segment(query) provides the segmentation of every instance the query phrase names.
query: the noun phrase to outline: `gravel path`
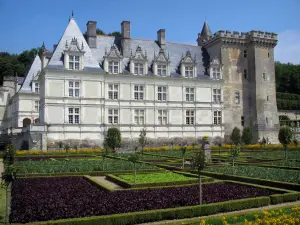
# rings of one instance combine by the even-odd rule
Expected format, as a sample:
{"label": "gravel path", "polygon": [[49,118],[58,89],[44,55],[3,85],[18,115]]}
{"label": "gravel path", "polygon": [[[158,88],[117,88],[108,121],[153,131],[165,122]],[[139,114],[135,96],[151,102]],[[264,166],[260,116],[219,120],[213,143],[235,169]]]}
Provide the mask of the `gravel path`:
{"label": "gravel path", "polygon": [[267,210],[283,207],[288,206],[300,205],[300,201],[295,201],[297,202],[292,202],[274,205],[264,206],[264,207],[248,209],[244,210],[216,214],[207,216],[190,218],[189,219],[169,220],[160,221],[156,222],[139,224],[140,225],[176,225],[183,224],[182,222],[184,222],[184,224],[193,223],[197,223],[198,222],[193,220],[201,219],[205,219],[220,216],[225,216],[227,217],[236,214],[243,214],[250,213],[254,211]]}
{"label": "gravel path", "polygon": [[120,186],[115,183],[112,182],[108,180],[106,180],[105,176],[93,176],[94,179],[101,183],[103,183],[108,186],[114,189],[122,189],[124,188]]}

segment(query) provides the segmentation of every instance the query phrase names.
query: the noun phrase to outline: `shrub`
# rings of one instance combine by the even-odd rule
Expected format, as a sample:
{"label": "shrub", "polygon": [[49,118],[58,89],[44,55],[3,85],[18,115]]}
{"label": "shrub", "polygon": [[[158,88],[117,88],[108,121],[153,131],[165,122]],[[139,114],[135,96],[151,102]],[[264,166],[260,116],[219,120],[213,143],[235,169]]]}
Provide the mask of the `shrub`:
{"label": "shrub", "polygon": [[232,164],[234,167],[234,162],[236,157],[239,155],[240,151],[240,147],[236,146],[232,146],[231,150],[230,151],[230,157],[232,157]]}
{"label": "shrub", "polygon": [[290,142],[291,143],[292,138],[293,134],[291,128],[289,127],[281,127],[278,135],[278,138],[280,142],[284,147],[285,151],[285,157],[287,160],[287,146]]}
{"label": "shrub", "polygon": [[240,144],[241,140],[240,129],[236,127],[235,127],[232,132],[230,138],[233,144],[237,145]]}
{"label": "shrub", "polygon": [[116,148],[120,147],[121,143],[121,134],[119,129],[117,128],[109,128],[107,132],[107,134],[105,138],[104,144],[106,145],[114,151],[115,151]]}
{"label": "shrub", "polygon": [[142,148],[143,150],[146,144],[147,144],[147,140],[146,135],[147,134],[145,129],[143,128],[141,131],[140,135],[139,136],[139,140],[138,138],[139,143]]}
{"label": "shrub", "polygon": [[281,121],[282,120],[289,121],[290,119],[288,116],[284,115],[279,115],[279,120]]}
{"label": "shrub", "polygon": [[11,144],[7,144],[5,147],[5,150],[3,155],[3,159],[4,163],[7,163],[9,165],[15,164],[14,163],[16,152],[16,151],[15,147]]}
{"label": "shrub", "polygon": [[242,138],[243,143],[247,145],[249,145],[251,142],[253,137],[251,129],[248,127],[247,127],[243,129]]}

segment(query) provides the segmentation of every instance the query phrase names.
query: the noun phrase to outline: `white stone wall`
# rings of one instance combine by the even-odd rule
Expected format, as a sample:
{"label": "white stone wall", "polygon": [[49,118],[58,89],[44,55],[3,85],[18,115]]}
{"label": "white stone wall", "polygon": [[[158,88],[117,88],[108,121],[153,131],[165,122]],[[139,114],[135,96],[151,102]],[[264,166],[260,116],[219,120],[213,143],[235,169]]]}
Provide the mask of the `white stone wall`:
{"label": "white stone wall", "polygon": [[[45,123],[50,125],[48,129],[48,138],[56,140],[63,139],[97,139],[101,141],[103,137],[103,131],[109,127],[115,126],[120,128],[123,137],[138,137],[142,128],[146,127],[149,137],[196,137],[205,135],[214,136],[223,136],[224,132],[223,127],[219,125],[213,125],[213,112],[215,109],[222,110],[222,104],[212,104],[212,88],[222,88],[222,81],[165,78],[148,76],[122,75],[104,75],[89,73],[67,71],[63,73],[58,71],[56,72],[48,71],[42,81],[45,82],[45,98],[40,101],[45,102],[41,112]],[[68,107],[76,107],[80,108],[80,124],[69,124],[68,119]],[[80,81],[80,86],[79,97],[68,97],[68,89],[69,81]],[[145,110],[145,125],[134,125],[134,109],[141,109]],[[108,84],[119,84],[119,100],[109,100],[108,95]],[[108,124],[108,109],[119,109],[119,122],[115,125]],[[143,84],[145,88],[144,91],[144,100],[134,100],[134,84]],[[167,101],[157,101],[157,85],[167,86]],[[195,110],[195,125],[185,125],[185,109]],[[185,102],[185,87],[191,87],[195,88],[195,102]],[[158,118],[158,110],[164,109],[168,112],[168,125],[159,125]]]}

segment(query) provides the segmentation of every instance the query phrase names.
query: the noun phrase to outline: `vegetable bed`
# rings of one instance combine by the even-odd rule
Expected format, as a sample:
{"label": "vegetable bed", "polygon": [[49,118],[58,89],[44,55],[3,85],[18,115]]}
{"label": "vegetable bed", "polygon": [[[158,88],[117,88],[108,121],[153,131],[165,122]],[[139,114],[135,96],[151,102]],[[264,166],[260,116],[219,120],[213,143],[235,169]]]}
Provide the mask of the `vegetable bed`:
{"label": "vegetable bed", "polygon": [[[133,165],[131,162],[122,160],[116,159],[105,158],[104,162],[101,158],[94,158],[90,159],[79,159],[57,160],[53,159],[53,160],[26,161],[21,161],[16,163],[16,165],[19,169],[19,173],[50,173],[71,172],[81,172],[102,171],[129,170],[133,170]],[[135,167],[139,170],[148,169],[158,169],[154,166],[141,163],[137,163]]]}
{"label": "vegetable bed", "polygon": [[285,182],[296,183],[300,184],[300,175],[299,171],[295,171],[291,170],[275,168],[271,168],[255,166],[233,166],[235,167],[229,166],[220,166],[216,167],[209,167],[205,168],[205,172],[206,171],[221,173],[231,175],[250,177],[266,179]]}
{"label": "vegetable bed", "polygon": [[[179,207],[197,205],[199,189],[197,185],[181,187],[159,188],[152,189],[134,190],[108,192],[91,183],[83,177],[56,177],[52,178],[30,178],[18,179],[13,182],[10,222],[21,223],[39,221],[53,220],[65,218],[71,218],[84,217],[96,215],[105,215],[148,210]],[[203,203],[213,203],[231,200],[262,196],[268,196],[274,194],[283,193],[278,191],[229,182],[227,183],[212,183],[203,185]]]}
{"label": "vegetable bed", "polygon": [[[164,172],[162,173],[155,173],[137,174],[136,177],[136,182],[139,183],[150,183],[161,182],[176,181],[180,181],[193,180],[197,179],[196,177],[192,177],[184,176],[185,175],[169,172]],[[134,181],[134,177],[133,174],[120,174],[122,175],[118,175],[118,177],[131,183],[135,182]]]}

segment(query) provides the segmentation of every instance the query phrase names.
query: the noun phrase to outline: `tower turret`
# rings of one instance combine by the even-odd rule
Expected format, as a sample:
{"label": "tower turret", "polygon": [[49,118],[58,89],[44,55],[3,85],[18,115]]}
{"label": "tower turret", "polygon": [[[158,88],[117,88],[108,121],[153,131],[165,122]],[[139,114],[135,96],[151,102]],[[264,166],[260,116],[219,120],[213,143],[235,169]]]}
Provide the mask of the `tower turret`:
{"label": "tower turret", "polygon": [[198,34],[198,40],[197,38],[198,46],[202,46],[204,41],[208,40],[212,35],[212,33],[210,29],[207,21],[205,21],[203,25],[203,27],[201,33]]}

